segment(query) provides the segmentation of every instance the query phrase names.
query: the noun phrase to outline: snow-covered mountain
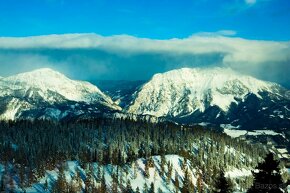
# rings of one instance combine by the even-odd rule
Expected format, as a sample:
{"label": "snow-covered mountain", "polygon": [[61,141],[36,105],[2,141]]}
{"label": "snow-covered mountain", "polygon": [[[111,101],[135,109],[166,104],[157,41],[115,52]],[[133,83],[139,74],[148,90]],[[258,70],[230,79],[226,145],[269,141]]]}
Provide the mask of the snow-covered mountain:
{"label": "snow-covered mountain", "polygon": [[183,122],[199,123],[204,122],[215,123],[232,124],[237,126],[246,124],[251,120],[264,122],[258,127],[263,127],[270,122],[279,122],[284,121],[281,127],[287,126],[290,127],[290,102],[289,91],[277,84],[259,80],[249,76],[240,74],[228,68],[213,68],[209,69],[195,68],[193,69],[187,68],[174,70],[161,74],[157,74],[147,83],[142,86],[140,90],[136,92],[131,103],[127,108],[128,112],[132,113],[145,115],[146,114],[161,117],[166,117]]}
{"label": "snow-covered mountain", "polygon": [[[121,102],[120,106],[109,97],[101,91],[95,86],[87,82],[72,80],[60,73],[50,69],[46,68],[7,77],[0,78],[0,119],[43,118],[50,118],[58,120],[82,117],[83,118],[90,117],[106,113],[111,116],[113,112],[118,112],[116,116],[118,116],[123,106],[122,116],[139,115],[153,116],[167,118],[177,122],[186,123],[212,124],[217,125],[223,124],[246,129],[257,129],[272,128],[277,129],[290,128],[290,91],[274,83],[262,81],[249,76],[240,74],[230,69],[220,68],[202,69],[196,68],[192,69],[186,68],[171,71],[161,74],[154,75],[152,79],[141,87],[135,85],[133,89],[125,90],[124,93],[120,91],[120,86],[116,86],[117,92],[111,91],[106,93],[117,93],[117,97],[112,94],[113,98],[126,99]],[[138,90],[132,95],[134,89]]]}
{"label": "snow-covered mountain", "polygon": [[110,97],[101,92],[97,87],[87,82],[72,80],[60,73],[48,68],[44,68],[30,72],[18,74],[16,75],[0,79],[0,107],[0,119],[6,119],[27,118],[27,117],[34,118],[54,118],[58,119],[63,118],[71,114],[79,115],[89,110],[96,111],[100,111],[100,108],[112,110],[121,110],[118,106],[114,104]]}

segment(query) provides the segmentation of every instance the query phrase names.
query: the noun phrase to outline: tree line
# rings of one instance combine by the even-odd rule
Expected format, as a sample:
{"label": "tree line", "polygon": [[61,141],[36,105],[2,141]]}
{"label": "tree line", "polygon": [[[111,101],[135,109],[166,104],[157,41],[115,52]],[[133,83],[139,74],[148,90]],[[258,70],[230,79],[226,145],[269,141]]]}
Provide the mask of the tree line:
{"label": "tree line", "polygon": [[[16,176],[22,188],[29,186],[45,175],[45,170],[51,170],[61,165],[68,160],[77,160],[83,168],[89,168],[90,164],[96,162],[102,165],[106,165],[110,164],[122,167],[135,161],[139,158],[146,158],[148,163],[147,167],[150,167],[150,157],[156,155],[164,156],[170,154],[180,155],[186,160],[190,160],[193,165],[199,168],[202,174],[198,183],[202,184],[206,184],[210,187],[214,187],[216,183],[215,179],[219,176],[222,169],[243,168],[252,168],[256,166],[266,154],[265,150],[262,146],[256,145],[254,146],[243,141],[231,138],[225,134],[206,129],[198,126],[184,126],[175,124],[171,122],[156,123],[152,123],[144,121],[137,121],[126,118],[117,119],[107,118],[98,118],[94,119],[61,122],[57,122],[46,120],[38,120],[0,121],[0,162],[5,166],[6,178],[2,178],[1,183],[11,187],[11,179]],[[242,189],[250,188],[253,179],[250,176],[236,181]],[[99,186],[94,188],[99,188],[99,192],[106,191],[107,188],[100,170],[99,176],[97,179]],[[191,185],[185,175],[185,181],[179,183],[186,187]],[[63,177],[59,177],[60,181],[55,182],[55,187],[61,186],[65,183],[61,181]],[[170,166],[165,162],[161,165],[166,165],[168,174]],[[91,181],[88,176],[87,185]],[[186,173],[186,166],[183,171]],[[59,175],[62,174],[62,168]],[[94,192],[93,188],[89,188]]]}

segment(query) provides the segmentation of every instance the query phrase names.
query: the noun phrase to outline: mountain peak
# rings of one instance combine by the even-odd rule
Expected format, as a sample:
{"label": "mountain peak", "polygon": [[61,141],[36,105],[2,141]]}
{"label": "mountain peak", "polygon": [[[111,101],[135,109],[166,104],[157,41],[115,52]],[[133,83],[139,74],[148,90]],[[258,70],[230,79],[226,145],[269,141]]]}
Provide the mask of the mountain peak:
{"label": "mountain peak", "polygon": [[239,84],[248,88],[252,92],[256,94],[261,90],[266,90],[274,84],[269,82],[259,80],[253,77],[239,73],[229,68],[214,67],[216,68],[184,68],[173,70],[155,75],[151,80],[156,83],[160,83],[163,84],[165,80],[175,84],[181,84],[185,83],[189,84],[200,91],[205,91],[209,89],[213,90],[223,88],[227,84],[231,84],[227,86],[236,86]]}
{"label": "mountain peak", "polygon": [[95,86],[88,82],[72,80],[60,73],[52,69],[48,68],[43,68],[28,72],[22,73],[2,79],[2,81],[9,85],[12,89],[25,88],[27,91],[31,88],[35,88],[41,90],[41,91],[45,97],[50,90],[57,93],[69,100],[76,101],[80,101],[89,102],[99,99],[97,98],[102,98],[109,103],[112,103],[111,99],[104,94]]}
{"label": "mountain peak", "polygon": [[129,108],[130,112],[138,114],[143,113],[158,116],[164,116],[171,115],[175,116],[180,115],[186,115],[191,114],[198,110],[203,112],[208,108],[212,106],[217,106],[226,113],[232,103],[238,103],[238,101],[243,99],[247,94],[252,93],[260,98],[262,97],[258,94],[263,91],[267,91],[271,92],[272,87],[276,84],[273,83],[262,81],[247,75],[243,75],[228,68],[217,68],[186,68],[178,69],[155,75],[149,82],[145,84],[137,94],[132,104]]}
{"label": "mountain peak", "polygon": [[13,78],[17,78],[19,80],[23,79],[24,81],[27,78],[34,79],[38,79],[47,81],[46,78],[64,78],[68,78],[65,75],[57,71],[50,68],[41,68],[39,69],[38,69],[28,72],[21,73],[10,77]]}
{"label": "mountain peak", "polygon": [[37,69],[30,72],[31,73],[41,73],[56,74],[61,74],[61,73],[57,71],[50,68],[39,68],[41,69]]}

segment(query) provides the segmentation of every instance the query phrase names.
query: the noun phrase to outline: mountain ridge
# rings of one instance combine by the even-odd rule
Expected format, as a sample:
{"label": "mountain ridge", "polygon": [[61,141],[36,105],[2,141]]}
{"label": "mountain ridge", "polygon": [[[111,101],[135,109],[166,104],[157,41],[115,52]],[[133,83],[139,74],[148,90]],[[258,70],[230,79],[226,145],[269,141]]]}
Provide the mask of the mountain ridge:
{"label": "mountain ridge", "polygon": [[[288,94],[289,91],[278,84],[259,80],[249,76],[240,74],[228,68],[213,68],[209,69],[203,68],[184,68],[154,75],[152,79],[145,84],[134,94],[134,98],[127,107],[128,112],[138,114],[147,115],[145,114],[161,117],[166,117],[172,120],[183,123],[191,123],[210,122],[218,124],[233,124],[238,127],[241,123],[245,124],[248,121],[253,121],[249,118],[259,116],[262,109],[277,106],[270,114],[264,114],[261,118],[270,119],[265,116],[269,116],[274,112],[282,108],[281,104],[290,106],[290,98]],[[241,107],[253,111],[251,115],[247,115],[241,111]],[[285,118],[287,124],[290,128],[290,117],[287,112]],[[254,106],[250,103],[256,103],[260,105]],[[239,125],[234,123],[239,121]],[[262,123],[260,127],[265,127]]]}
{"label": "mountain ridge", "polygon": [[[53,109],[54,115],[52,116],[46,115],[50,118],[64,118],[59,114],[66,112],[62,112],[61,108],[70,109],[72,112],[76,106],[85,105],[87,110],[89,110],[89,104],[94,108],[97,106],[101,106],[108,109],[115,110],[120,110],[120,107],[114,104],[110,97],[106,95],[95,86],[88,82],[82,81],[75,81],[58,72],[48,68],[44,68],[28,72],[19,74],[0,79],[0,87],[1,91],[0,98],[0,102],[2,107],[0,111],[0,118],[5,119],[14,119],[30,111],[44,111]],[[39,117],[38,113],[35,112],[31,114]]]}
{"label": "mountain ridge", "polygon": [[[89,118],[103,114],[122,117],[126,116],[135,118],[147,116],[158,117],[162,120],[169,120],[184,124],[199,124],[210,123],[218,127],[224,124],[231,125],[236,128],[261,129],[272,127],[276,129],[290,128],[290,91],[275,83],[263,81],[234,71],[228,68],[201,68],[184,68],[156,74],[146,83],[129,85],[120,89],[120,84],[116,86],[107,83],[110,87],[109,93],[102,84],[102,91],[96,86],[88,82],[72,80],[60,73],[48,68],[40,69],[7,77],[0,79],[0,119],[54,119],[59,120],[66,119]],[[124,88],[124,92],[118,90]]]}

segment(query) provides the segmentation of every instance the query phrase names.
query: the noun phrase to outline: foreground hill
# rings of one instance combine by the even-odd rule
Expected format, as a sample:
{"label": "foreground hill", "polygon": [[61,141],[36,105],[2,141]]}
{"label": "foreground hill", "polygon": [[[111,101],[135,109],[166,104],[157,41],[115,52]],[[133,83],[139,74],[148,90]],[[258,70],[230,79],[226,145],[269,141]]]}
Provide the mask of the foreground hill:
{"label": "foreground hill", "polygon": [[[26,192],[63,192],[63,190],[71,190],[67,192],[101,192],[94,190],[103,186],[106,192],[127,192],[123,190],[129,186],[136,190],[138,186],[141,192],[153,182],[155,187],[155,193],[159,188],[164,192],[180,192],[184,186],[189,185],[200,192],[199,188],[210,191],[215,187],[215,180],[222,169],[226,171],[233,181],[235,190],[245,190],[251,185],[252,179],[250,171],[261,161],[266,152],[262,146],[249,144],[243,141],[233,139],[226,135],[198,127],[186,127],[166,122],[155,124],[142,121],[134,121],[127,119],[106,119],[101,118],[93,120],[85,120],[74,122],[68,122],[34,121],[0,122],[0,177],[0,191],[20,192],[26,190]],[[120,191],[113,191],[116,187]]]}

